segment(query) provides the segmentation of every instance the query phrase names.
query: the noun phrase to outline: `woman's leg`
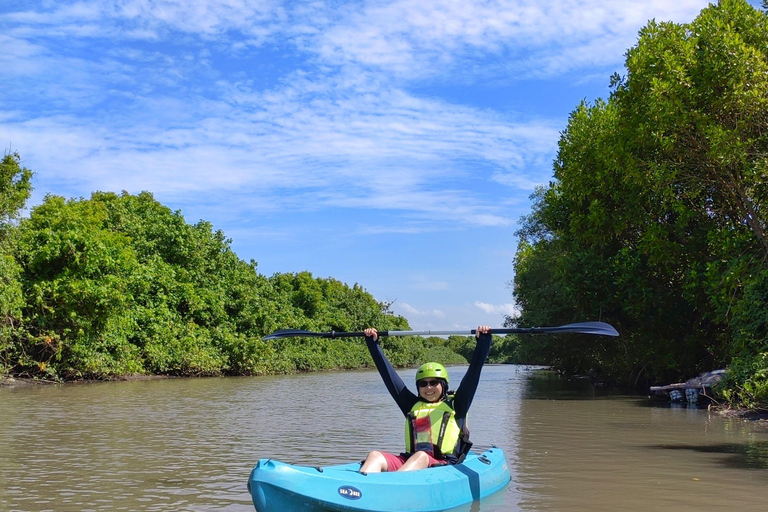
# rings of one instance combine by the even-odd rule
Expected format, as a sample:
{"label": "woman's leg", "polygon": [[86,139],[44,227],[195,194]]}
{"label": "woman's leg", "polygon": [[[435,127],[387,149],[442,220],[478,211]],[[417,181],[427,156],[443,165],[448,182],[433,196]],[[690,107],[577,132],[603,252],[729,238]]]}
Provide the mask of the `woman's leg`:
{"label": "woman's leg", "polygon": [[409,471],[423,469],[429,467],[430,459],[427,453],[423,451],[417,451],[407,459],[407,461],[397,471]]}
{"label": "woman's leg", "polygon": [[388,469],[388,465],[385,457],[380,451],[371,451],[366,458],[360,469],[360,472],[367,473],[375,473],[389,470]]}

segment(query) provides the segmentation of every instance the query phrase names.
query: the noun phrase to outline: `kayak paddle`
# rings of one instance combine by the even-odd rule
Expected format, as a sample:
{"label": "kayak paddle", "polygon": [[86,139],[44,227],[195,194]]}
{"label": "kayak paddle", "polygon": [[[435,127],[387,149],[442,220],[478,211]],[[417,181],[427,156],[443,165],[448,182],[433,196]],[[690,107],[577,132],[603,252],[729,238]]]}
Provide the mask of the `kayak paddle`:
{"label": "kayak paddle", "polygon": [[[492,328],[489,334],[537,334],[560,333],[579,333],[609,336],[618,336],[619,334],[612,325],[602,322],[582,322],[553,327],[509,328]],[[331,338],[354,337],[365,337],[364,332],[316,332],[294,329],[288,329],[277,331],[265,336],[263,340],[271,340],[292,337],[308,337]],[[407,336],[411,335],[422,336],[465,335],[476,335],[476,329],[471,330],[458,330],[436,331],[431,330],[411,331],[383,331],[378,333],[379,336]]]}

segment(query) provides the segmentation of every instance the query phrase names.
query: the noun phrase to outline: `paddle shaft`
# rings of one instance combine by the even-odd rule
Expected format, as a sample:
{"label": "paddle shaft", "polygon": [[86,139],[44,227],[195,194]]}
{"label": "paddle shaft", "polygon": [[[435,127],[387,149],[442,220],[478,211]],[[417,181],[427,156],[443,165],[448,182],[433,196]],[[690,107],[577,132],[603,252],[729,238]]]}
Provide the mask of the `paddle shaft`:
{"label": "paddle shaft", "polygon": [[[423,336],[468,335],[476,335],[476,329],[470,330],[424,330],[402,331],[378,331],[379,337],[388,336]],[[520,334],[537,334],[557,332],[546,328],[492,328],[488,334],[509,334],[513,333]],[[365,337],[365,332],[339,332],[331,331],[327,333],[322,333],[324,337],[330,338],[353,337]]]}
{"label": "paddle shaft", "polygon": [[[476,329],[470,330],[424,330],[402,331],[378,331],[379,337],[388,336],[433,336],[456,335],[476,335]],[[339,332],[331,331],[327,333],[322,333],[323,337],[333,338],[350,337],[365,337],[365,332]],[[524,329],[507,329],[502,328],[498,329],[490,329],[489,334],[523,333],[531,333],[535,332],[536,328]]]}
{"label": "paddle shaft", "polygon": [[[488,333],[493,334],[535,334],[562,333],[566,332],[613,336],[618,336],[618,332],[609,324],[601,322],[584,322],[554,327],[508,328],[492,328]],[[364,337],[365,333],[361,331],[351,332],[315,332],[292,329],[275,332],[263,338],[267,340],[288,337],[310,337],[331,338]],[[458,330],[382,331],[377,334],[381,337],[386,336],[434,336],[457,335],[476,335],[476,329],[471,330]]]}

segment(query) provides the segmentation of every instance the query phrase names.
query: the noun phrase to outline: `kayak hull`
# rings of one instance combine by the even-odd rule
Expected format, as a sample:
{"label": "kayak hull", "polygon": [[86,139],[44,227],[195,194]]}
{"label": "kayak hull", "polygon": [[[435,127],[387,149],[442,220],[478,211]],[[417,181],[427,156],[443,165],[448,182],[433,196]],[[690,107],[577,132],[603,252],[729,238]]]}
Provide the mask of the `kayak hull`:
{"label": "kayak hull", "polygon": [[510,482],[510,475],[503,452],[498,448],[492,448],[481,454],[471,453],[462,464],[436,467],[410,472],[392,472],[364,474],[359,473],[360,463],[355,463],[319,468],[292,465],[269,459],[261,459],[252,471],[248,485],[257,512],[354,512],[358,511],[377,512],[436,512],[452,508],[483,498],[504,488]]}

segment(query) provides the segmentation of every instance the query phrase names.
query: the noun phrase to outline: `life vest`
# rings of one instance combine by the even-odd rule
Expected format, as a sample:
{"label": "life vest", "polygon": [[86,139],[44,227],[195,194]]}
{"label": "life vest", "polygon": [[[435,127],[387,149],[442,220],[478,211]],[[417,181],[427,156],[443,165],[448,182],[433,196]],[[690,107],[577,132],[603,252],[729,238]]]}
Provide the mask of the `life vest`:
{"label": "life vest", "polygon": [[[418,401],[406,416],[405,434],[406,446],[406,452],[411,453],[418,451],[425,451],[437,459],[441,459],[450,454],[458,454],[459,440],[463,438],[461,429],[455,419],[455,412],[451,405],[452,395],[445,400],[437,402]],[[468,442],[468,431],[466,435]]]}

